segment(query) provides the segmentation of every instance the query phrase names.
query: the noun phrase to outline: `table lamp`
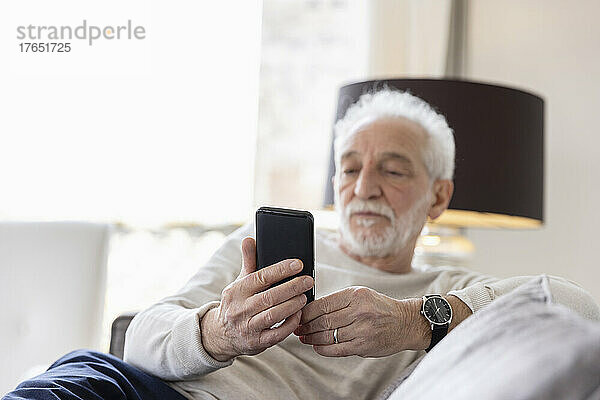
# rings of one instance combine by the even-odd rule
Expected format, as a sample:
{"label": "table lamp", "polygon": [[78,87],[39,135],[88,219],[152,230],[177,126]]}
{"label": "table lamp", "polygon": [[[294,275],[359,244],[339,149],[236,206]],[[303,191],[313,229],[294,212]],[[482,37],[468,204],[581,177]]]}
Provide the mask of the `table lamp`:
{"label": "table lamp", "polygon": [[[406,91],[425,100],[439,113],[443,114],[454,133],[456,148],[454,186],[454,194],[447,210],[434,221],[428,220],[418,240],[415,250],[415,260],[429,264],[466,263],[474,251],[474,245],[463,235],[467,227],[511,229],[525,229],[538,228],[543,224],[544,144],[543,138],[544,124],[544,102],[542,98],[526,91],[495,85],[463,80],[431,79],[387,79],[354,83],[343,86],[339,92],[335,122],[341,119],[347,110],[362,94],[386,87]],[[324,201],[325,208],[333,206],[333,191],[331,179],[335,172],[332,137],[331,155]]]}

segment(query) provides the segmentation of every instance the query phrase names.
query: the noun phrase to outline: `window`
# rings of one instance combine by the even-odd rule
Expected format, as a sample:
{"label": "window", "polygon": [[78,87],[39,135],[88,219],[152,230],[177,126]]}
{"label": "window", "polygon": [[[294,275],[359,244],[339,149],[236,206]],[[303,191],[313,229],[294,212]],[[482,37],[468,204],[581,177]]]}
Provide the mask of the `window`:
{"label": "window", "polygon": [[310,209],[319,208],[322,202],[328,165],[333,122],[339,87],[353,80],[364,79],[368,67],[367,28],[367,2],[352,0],[335,0],[317,1],[299,0],[287,1],[265,0],[263,4],[263,21],[260,80],[259,123],[256,160],[255,205],[275,205]]}

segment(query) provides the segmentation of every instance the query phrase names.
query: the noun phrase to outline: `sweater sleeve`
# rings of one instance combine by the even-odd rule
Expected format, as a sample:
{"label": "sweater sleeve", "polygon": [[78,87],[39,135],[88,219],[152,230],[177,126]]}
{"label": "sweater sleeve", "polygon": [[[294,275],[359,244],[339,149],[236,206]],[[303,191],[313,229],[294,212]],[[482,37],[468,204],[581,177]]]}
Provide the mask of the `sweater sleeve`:
{"label": "sweater sleeve", "polygon": [[211,357],[203,347],[200,326],[201,319],[211,308],[218,307],[222,290],[237,277],[241,268],[241,241],[248,236],[253,236],[253,225],[249,224],[239,229],[230,235],[220,249],[210,258],[177,294],[163,299],[135,316],[126,332],[124,360],[148,373],[167,381],[194,379],[221,368],[231,365],[233,361],[221,362]]}
{"label": "sweater sleeve", "polygon": [[[474,313],[486,306],[498,297],[509,292],[527,282],[533,278],[533,276],[522,276],[503,279],[499,279],[494,282],[478,282],[459,290],[453,290],[447,293],[450,295],[454,295],[462,300],[471,310]],[[574,282],[555,276],[549,276],[550,290],[554,302],[565,306],[576,312],[585,318],[593,320],[600,320],[600,308],[597,303],[590,294]]]}

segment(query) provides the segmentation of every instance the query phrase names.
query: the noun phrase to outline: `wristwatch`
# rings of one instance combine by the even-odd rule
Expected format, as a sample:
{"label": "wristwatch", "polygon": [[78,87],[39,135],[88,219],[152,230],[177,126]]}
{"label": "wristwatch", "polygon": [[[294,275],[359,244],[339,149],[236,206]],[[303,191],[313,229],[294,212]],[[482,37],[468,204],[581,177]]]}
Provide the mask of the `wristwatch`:
{"label": "wristwatch", "polygon": [[432,338],[429,347],[425,352],[428,352],[440,341],[444,338],[448,331],[449,326],[452,320],[452,309],[448,301],[438,294],[431,294],[429,295],[424,295],[422,307],[420,312],[427,320],[430,323],[432,331]]}

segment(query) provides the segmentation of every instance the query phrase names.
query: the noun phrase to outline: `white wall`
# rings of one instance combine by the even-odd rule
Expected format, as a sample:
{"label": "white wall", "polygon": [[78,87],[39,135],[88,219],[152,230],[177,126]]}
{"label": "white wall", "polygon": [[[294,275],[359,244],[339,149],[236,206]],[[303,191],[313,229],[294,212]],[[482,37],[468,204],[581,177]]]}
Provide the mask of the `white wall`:
{"label": "white wall", "polygon": [[600,26],[597,19],[600,14],[600,2],[591,0],[572,2],[557,0],[479,0],[470,2],[468,36],[467,76],[471,79],[500,83],[530,90],[542,95],[546,100],[545,203],[545,225],[541,230],[524,232],[504,231],[470,230],[468,236],[476,244],[477,254],[472,264],[475,269],[500,276],[535,274],[543,272],[564,277],[578,282],[600,302],[600,270],[596,251],[600,246],[595,241],[599,218],[597,213],[600,202],[600,131]]}

